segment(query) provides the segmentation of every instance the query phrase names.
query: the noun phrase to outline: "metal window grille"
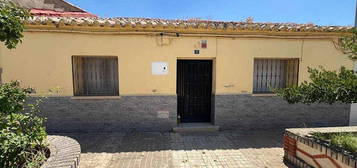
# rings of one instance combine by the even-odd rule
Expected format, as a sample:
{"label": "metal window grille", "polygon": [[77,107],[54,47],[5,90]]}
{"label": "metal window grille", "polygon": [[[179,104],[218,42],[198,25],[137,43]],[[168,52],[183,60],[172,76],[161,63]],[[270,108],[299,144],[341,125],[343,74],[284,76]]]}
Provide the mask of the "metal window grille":
{"label": "metal window grille", "polygon": [[73,73],[74,95],[77,96],[115,96],[119,95],[118,72],[118,61],[117,57],[91,57],[77,56],[73,56],[72,59]]}
{"label": "metal window grille", "polygon": [[283,88],[291,86],[294,86],[298,84],[299,61],[299,59],[259,59],[254,59],[254,75],[253,82],[254,84],[253,89],[253,93],[272,93],[272,88]]}

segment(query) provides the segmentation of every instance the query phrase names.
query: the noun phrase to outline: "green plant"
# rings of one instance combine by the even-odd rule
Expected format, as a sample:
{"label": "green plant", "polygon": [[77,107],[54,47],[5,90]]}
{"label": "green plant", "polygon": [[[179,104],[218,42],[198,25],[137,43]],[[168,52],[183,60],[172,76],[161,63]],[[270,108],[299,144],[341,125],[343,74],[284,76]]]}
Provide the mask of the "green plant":
{"label": "green plant", "polygon": [[357,142],[356,138],[353,134],[349,133],[338,133],[331,136],[331,144],[341,147],[346,150],[354,153],[357,152]]}
{"label": "green plant", "polygon": [[26,97],[31,91],[31,89],[30,88],[24,89],[20,87],[20,82],[18,81],[13,81],[13,82],[2,84],[0,88],[0,115],[6,115],[19,112],[24,110]]}
{"label": "green plant", "polygon": [[39,105],[41,102],[40,98],[33,104],[26,104],[25,102],[29,93],[29,89],[22,89],[19,82],[12,82],[0,85],[0,103],[1,107],[0,114],[0,167],[22,167],[26,168],[33,167],[39,167],[45,159],[46,139],[47,135],[43,123],[45,119],[39,116]]}
{"label": "green plant", "polygon": [[[340,72],[326,70],[321,67],[320,69],[313,69],[309,68],[308,72],[310,73],[311,82],[305,81],[298,86],[290,87],[283,89],[278,89],[274,90],[277,94],[283,98],[289,103],[299,103],[299,102],[307,104],[315,103],[327,103],[331,104],[336,102],[349,103],[357,103],[357,75],[354,74],[353,70],[348,70],[342,66]],[[349,33],[344,34],[341,38],[339,38],[338,44],[336,47],[349,57],[353,61],[357,61],[357,28],[352,28]]]}
{"label": "green plant", "polygon": [[314,138],[322,140],[327,141],[329,142],[331,146],[335,146],[338,147],[343,148],[343,149],[352,153],[356,153],[357,151],[357,138],[356,134],[352,133],[320,133],[316,132],[318,133],[312,133],[312,135]]}
{"label": "green plant", "polygon": [[21,38],[23,37],[22,33],[24,30],[23,20],[29,19],[31,16],[28,10],[22,8],[17,6],[16,4],[8,0],[0,0],[0,41],[6,43],[4,44],[8,47],[7,48],[11,49],[15,48],[18,43],[21,42]]}
{"label": "green plant", "polygon": [[299,103],[299,102],[308,104],[317,102],[318,103],[327,103],[331,104],[335,102],[350,103],[357,102],[357,77],[352,70],[347,70],[346,68],[342,67],[339,72],[335,71],[328,71],[322,68],[318,69],[313,69],[309,68],[310,77],[311,81],[309,82],[305,81],[298,86],[281,89],[276,89],[275,91],[278,95],[282,97],[289,103]]}
{"label": "green plant", "polygon": [[317,138],[315,139],[326,140],[330,139],[329,136],[326,136],[331,134],[329,134],[317,132],[313,132],[315,133],[311,133],[312,137]]}
{"label": "green plant", "polygon": [[343,52],[343,53],[348,55],[349,58],[353,60],[357,60],[357,44],[356,46],[357,40],[357,28],[353,28],[350,30],[350,34],[346,34],[346,35],[339,39],[338,46]]}

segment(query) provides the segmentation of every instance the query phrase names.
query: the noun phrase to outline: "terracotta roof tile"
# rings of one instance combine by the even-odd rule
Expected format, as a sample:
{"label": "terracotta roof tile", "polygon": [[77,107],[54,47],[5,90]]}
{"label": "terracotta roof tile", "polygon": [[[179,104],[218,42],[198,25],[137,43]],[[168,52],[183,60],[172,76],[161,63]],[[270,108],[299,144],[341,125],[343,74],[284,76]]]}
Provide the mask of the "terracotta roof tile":
{"label": "terracotta roof tile", "polygon": [[87,17],[96,18],[97,16],[87,12],[73,12],[55,11],[51,10],[37,9],[31,9],[30,12],[32,15],[37,16],[55,17],[74,17],[78,18],[83,17]]}
{"label": "terracotta roof tile", "polygon": [[46,17],[36,16],[31,19],[27,20],[26,23],[32,25],[41,25],[52,24],[56,25],[63,24],[67,25],[84,26],[116,27],[123,27],[130,26],[134,28],[145,28],[170,27],[188,29],[197,29],[224,30],[244,30],[261,31],[296,32],[346,32],[353,27],[343,26],[321,26],[310,24],[282,23],[259,23],[237,22],[210,21],[206,20],[170,20],[158,19],[136,18],[91,18],[59,17]]}

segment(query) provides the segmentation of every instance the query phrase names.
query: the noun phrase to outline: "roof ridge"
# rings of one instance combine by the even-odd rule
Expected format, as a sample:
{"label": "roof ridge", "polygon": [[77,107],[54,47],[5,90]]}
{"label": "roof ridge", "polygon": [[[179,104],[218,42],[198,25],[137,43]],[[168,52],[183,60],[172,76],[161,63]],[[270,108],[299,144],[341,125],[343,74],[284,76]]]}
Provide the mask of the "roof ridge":
{"label": "roof ridge", "polygon": [[275,25],[283,25],[302,26],[306,26],[325,27],[353,27],[351,26],[331,25],[319,25],[312,23],[305,23],[285,22],[257,22],[237,21],[231,21],[215,20],[211,20],[191,19],[166,19],[156,18],[136,17],[112,17],[110,18],[97,18],[97,20],[122,20],[124,19],[132,21],[158,21],[177,22],[197,23],[221,23],[225,24],[229,23],[236,24],[256,24]]}
{"label": "roof ridge", "polygon": [[65,3],[75,8],[77,8],[77,9],[82,11],[83,12],[90,13],[85,10],[71,3],[64,0],[59,0],[62,1],[64,3]]}
{"label": "roof ridge", "polygon": [[88,14],[96,17],[97,19],[98,16],[81,8],[78,6],[66,1],[67,0],[59,0],[61,1],[68,4],[69,5],[80,10],[85,13],[89,13]]}

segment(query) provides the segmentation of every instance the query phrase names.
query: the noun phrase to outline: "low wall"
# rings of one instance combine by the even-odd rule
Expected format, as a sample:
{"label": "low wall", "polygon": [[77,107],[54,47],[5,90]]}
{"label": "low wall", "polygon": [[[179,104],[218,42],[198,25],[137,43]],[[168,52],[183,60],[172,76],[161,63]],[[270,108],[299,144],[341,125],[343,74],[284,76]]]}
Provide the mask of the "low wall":
{"label": "low wall", "polygon": [[245,130],[254,129],[280,129],[296,127],[311,127],[334,126],[347,126],[349,122],[350,105],[346,104],[335,104],[331,105],[327,104],[314,104],[310,105],[302,104],[289,104],[281,98],[276,96],[263,96],[241,95],[216,95],[215,100],[215,124],[224,129],[241,129]]}
{"label": "low wall", "polygon": [[80,145],[77,141],[71,138],[62,136],[48,136],[48,141],[50,145],[50,156],[41,168],[78,168],[79,166],[81,150]]}
{"label": "low wall", "polygon": [[329,148],[329,146],[325,144],[317,142],[317,141],[309,137],[310,134],[314,132],[328,133],[341,132],[357,132],[357,127],[329,127],[325,128],[287,129],[285,132],[283,140],[284,146],[284,160],[294,165],[299,168],[357,168],[357,161],[355,157],[346,153],[335,149]]}
{"label": "low wall", "polygon": [[176,100],[176,96],[127,96],[116,99],[98,99],[94,100],[72,99],[68,97],[47,98],[41,106],[42,113],[47,117],[46,125],[48,132],[102,132],[125,131],[170,131],[177,123]]}
{"label": "low wall", "polygon": [[[177,124],[177,100],[176,96],[121,96],[123,97],[112,99],[96,99],[92,100],[78,99],[74,99],[71,97],[53,97],[47,98],[41,106],[43,114],[47,119],[46,125],[49,132],[94,132],[133,131],[171,131]],[[256,130],[269,129],[283,129],[289,127],[307,127],[330,126],[343,126],[348,125],[350,108],[349,105],[341,104],[328,105],[324,104],[305,105],[301,104],[289,104],[278,97],[260,97],[249,95],[217,95],[212,98],[212,122],[224,130],[230,129],[247,130],[258,129]]]}

